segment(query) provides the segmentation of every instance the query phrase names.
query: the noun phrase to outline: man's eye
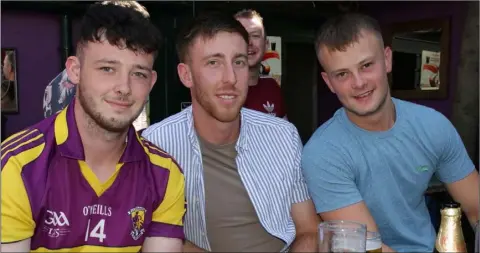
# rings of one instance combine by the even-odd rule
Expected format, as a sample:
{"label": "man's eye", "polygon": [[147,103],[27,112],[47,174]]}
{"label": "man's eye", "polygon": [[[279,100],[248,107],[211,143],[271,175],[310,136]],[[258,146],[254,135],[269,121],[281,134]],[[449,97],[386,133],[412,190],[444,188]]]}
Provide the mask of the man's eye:
{"label": "man's eye", "polygon": [[110,67],[100,67],[100,70],[107,72],[110,72],[114,70]]}
{"label": "man's eye", "polygon": [[147,76],[147,75],[143,73],[139,72],[135,72],[134,75],[141,78],[145,78],[146,80]]}

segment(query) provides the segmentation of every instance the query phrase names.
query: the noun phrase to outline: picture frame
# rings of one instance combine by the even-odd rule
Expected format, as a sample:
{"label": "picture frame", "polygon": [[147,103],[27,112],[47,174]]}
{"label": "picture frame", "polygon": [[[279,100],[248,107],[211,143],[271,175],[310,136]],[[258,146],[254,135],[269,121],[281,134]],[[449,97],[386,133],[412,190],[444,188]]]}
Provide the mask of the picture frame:
{"label": "picture frame", "polygon": [[1,98],[1,112],[7,114],[14,114],[19,112],[18,81],[18,53],[16,48],[3,48],[2,46],[1,51],[1,68],[2,66],[1,75],[1,92],[0,90]]}

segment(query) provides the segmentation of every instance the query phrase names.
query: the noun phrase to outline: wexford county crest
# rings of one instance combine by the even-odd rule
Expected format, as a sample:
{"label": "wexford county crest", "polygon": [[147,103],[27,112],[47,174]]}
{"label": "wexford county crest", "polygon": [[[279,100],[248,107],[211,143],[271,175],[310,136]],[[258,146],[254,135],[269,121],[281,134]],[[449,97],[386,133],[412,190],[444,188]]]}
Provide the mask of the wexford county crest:
{"label": "wexford county crest", "polygon": [[143,226],[144,224],[146,209],[142,207],[136,207],[131,209],[128,213],[131,219],[133,228],[130,234],[134,240],[136,240],[142,236],[144,234],[145,230]]}

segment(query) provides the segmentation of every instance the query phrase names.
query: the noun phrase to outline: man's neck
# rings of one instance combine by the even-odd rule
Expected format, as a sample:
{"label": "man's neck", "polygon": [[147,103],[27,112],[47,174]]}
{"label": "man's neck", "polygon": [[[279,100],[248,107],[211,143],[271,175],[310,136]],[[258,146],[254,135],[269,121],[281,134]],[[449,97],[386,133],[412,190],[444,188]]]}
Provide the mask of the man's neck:
{"label": "man's neck", "polygon": [[259,77],[260,73],[260,64],[258,64],[254,67],[249,68],[249,76],[248,85],[250,86],[254,86],[258,84]]}
{"label": "man's neck", "polygon": [[351,121],[359,127],[368,131],[386,131],[392,128],[395,123],[396,119],[396,110],[393,102],[390,96],[388,96],[385,102],[378,112],[369,116],[358,116],[347,110],[347,115]]}
{"label": "man's neck", "polygon": [[121,133],[113,133],[99,127],[83,109],[77,100],[75,100],[75,118],[80,136],[83,144],[86,162],[91,166],[93,171],[96,168],[110,167],[117,164],[123,152],[126,145],[126,138],[128,130]]}
{"label": "man's neck", "polygon": [[215,119],[211,116],[198,104],[192,102],[192,110],[194,122],[194,126],[197,133],[201,138],[208,142],[212,144],[218,145],[231,144],[237,140],[240,132],[240,115],[232,122],[221,122]]}

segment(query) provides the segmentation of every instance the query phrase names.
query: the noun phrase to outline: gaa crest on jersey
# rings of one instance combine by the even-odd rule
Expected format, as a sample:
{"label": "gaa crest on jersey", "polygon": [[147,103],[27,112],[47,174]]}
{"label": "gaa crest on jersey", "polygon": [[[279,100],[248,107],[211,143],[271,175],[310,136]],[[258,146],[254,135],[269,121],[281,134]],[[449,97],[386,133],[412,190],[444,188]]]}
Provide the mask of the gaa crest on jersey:
{"label": "gaa crest on jersey", "polygon": [[144,224],[146,209],[142,207],[136,207],[129,210],[128,214],[132,222],[132,226],[133,226],[131,233],[130,233],[133,239],[136,240],[140,238],[144,233],[145,232],[144,225]]}

